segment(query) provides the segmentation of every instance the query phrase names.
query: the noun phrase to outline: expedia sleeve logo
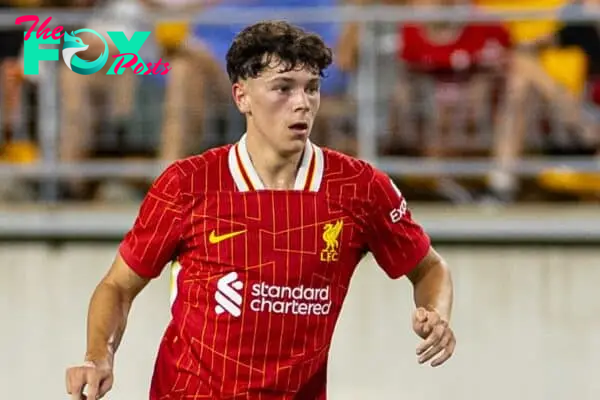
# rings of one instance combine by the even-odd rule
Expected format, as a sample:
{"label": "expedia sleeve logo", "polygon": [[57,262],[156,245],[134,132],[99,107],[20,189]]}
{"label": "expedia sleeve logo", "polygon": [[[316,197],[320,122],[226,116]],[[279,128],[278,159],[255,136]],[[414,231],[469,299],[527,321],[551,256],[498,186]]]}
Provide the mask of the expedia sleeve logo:
{"label": "expedia sleeve logo", "polygon": [[390,178],[390,183],[394,191],[397,195],[400,202],[399,206],[397,208],[393,208],[389,213],[389,217],[392,223],[396,223],[400,221],[407,212],[407,203],[403,196],[401,192]]}
{"label": "expedia sleeve logo", "polygon": [[406,213],[407,209],[407,203],[405,199],[402,199],[400,206],[397,208],[392,209],[389,214],[392,223],[396,223],[400,221]]}

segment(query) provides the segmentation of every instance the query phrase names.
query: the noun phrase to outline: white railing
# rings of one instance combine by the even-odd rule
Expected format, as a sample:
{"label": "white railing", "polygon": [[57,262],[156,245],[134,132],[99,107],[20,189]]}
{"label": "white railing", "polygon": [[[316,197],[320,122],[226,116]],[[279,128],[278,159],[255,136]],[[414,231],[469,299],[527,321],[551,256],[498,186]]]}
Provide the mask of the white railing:
{"label": "white railing", "polygon": [[[348,7],[329,8],[254,9],[241,12],[233,7],[230,13],[220,9],[219,13],[207,12],[196,15],[147,15],[151,20],[187,19],[200,24],[216,24],[251,23],[259,20],[284,18],[296,23],[333,23],[358,22],[362,25],[360,40],[360,60],[356,76],[355,99],[357,107],[356,120],[359,156],[371,162],[387,172],[417,175],[433,175],[438,174],[466,176],[482,175],[494,168],[494,162],[490,159],[464,160],[429,160],[411,157],[383,157],[378,154],[376,139],[378,135],[377,83],[379,66],[378,61],[380,46],[376,45],[380,40],[374,27],[381,23],[395,23],[405,21],[477,21],[566,19],[570,21],[585,21],[600,19],[600,8],[588,9],[575,8],[568,14],[558,14],[558,10],[487,11],[464,7],[418,9],[407,7]],[[58,135],[61,128],[59,122],[60,92],[57,84],[55,63],[47,62],[49,74],[41,75],[39,80],[38,137],[41,153],[40,162],[26,165],[0,164],[0,177],[24,177],[41,179],[45,183],[43,197],[47,200],[55,200],[57,195],[56,184],[57,180],[73,177],[138,177],[151,178],[157,175],[165,165],[157,161],[123,161],[119,163],[85,162],[74,164],[63,164],[58,161],[57,152]],[[534,175],[549,167],[566,165],[582,171],[599,171],[600,167],[597,161],[587,157],[561,158],[542,157],[538,158],[527,157],[520,160],[513,168],[518,175]],[[92,14],[86,11],[42,10],[3,11],[0,15],[0,26],[12,26],[18,16],[36,14],[42,21],[49,16],[53,18],[51,25],[84,24]]]}

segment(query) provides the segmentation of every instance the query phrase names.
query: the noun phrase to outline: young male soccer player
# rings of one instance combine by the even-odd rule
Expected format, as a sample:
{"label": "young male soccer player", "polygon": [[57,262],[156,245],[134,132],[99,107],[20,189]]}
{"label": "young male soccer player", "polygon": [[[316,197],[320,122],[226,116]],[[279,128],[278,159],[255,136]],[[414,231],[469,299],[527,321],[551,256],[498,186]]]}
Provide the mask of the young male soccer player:
{"label": "young male soccer player", "polygon": [[248,27],[235,38],[226,59],[235,102],[247,120],[247,131],[239,142],[173,163],[153,184],[141,206],[136,223],[121,244],[115,262],[92,296],[88,319],[88,340],[85,364],[67,370],[67,392],[79,400],[86,384],[88,398],[100,398],[111,388],[113,357],[122,339],[129,309],[136,295],[173,259],[180,265],[171,320],[159,349],[149,399],[326,399],[327,356],[333,332],[353,271],[365,253],[371,251],[379,265],[392,279],[406,275],[413,282],[416,310],[412,320],[415,332],[425,340],[418,347],[419,362],[440,365],[451,356],[456,342],[449,324],[453,292],[450,274],[441,257],[432,249],[427,235],[412,219],[403,196],[389,178],[366,163],[314,145],[308,140],[319,105],[319,77],[332,61],[331,52],[317,36],[283,22],[263,22]]}

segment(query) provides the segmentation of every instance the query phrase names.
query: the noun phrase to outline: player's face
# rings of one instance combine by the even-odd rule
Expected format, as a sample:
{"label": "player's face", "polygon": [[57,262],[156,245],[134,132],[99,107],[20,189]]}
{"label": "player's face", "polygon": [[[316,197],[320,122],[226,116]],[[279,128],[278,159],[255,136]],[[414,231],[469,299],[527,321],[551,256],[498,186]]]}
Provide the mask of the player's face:
{"label": "player's face", "polygon": [[301,151],[311,132],[314,120],[320,105],[320,79],[319,75],[307,69],[295,69],[291,71],[283,72],[281,66],[274,65],[265,69],[259,77],[234,85],[233,91],[236,102],[241,111],[247,115],[248,133],[257,134],[278,152],[283,154]]}

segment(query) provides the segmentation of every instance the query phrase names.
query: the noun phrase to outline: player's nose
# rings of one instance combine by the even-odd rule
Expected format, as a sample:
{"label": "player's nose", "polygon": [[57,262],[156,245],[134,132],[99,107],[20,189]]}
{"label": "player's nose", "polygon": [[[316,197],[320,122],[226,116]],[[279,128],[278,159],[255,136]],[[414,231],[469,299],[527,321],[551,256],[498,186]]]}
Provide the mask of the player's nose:
{"label": "player's nose", "polygon": [[311,106],[309,98],[306,92],[301,90],[298,90],[294,95],[293,99],[294,111],[309,111]]}

